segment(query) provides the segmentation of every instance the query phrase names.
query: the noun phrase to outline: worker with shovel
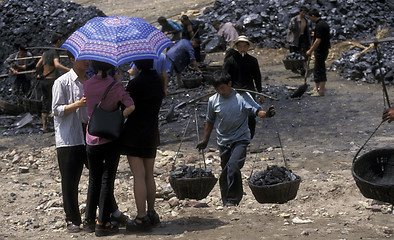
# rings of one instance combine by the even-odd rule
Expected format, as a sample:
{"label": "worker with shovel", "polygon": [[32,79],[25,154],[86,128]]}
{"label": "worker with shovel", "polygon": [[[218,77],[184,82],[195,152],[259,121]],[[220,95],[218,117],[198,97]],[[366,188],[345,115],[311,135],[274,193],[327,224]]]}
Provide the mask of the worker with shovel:
{"label": "worker with shovel", "polygon": [[[241,168],[243,167],[246,157],[246,151],[251,139],[248,124],[248,116],[252,115],[264,118],[268,118],[275,115],[275,108],[272,106],[265,111],[262,110],[260,105],[253,101],[252,97],[248,93],[241,95],[232,88],[232,83],[231,78],[227,73],[219,78],[214,80],[212,83],[217,93],[209,98],[207,115],[203,140],[197,144],[197,149],[206,149],[211,133],[214,127],[216,128],[217,138],[217,143],[219,148],[221,161],[222,172],[219,179],[222,201],[224,206],[233,206],[238,205],[242,198],[243,194]],[[248,100],[243,96],[249,96]]]}
{"label": "worker with shovel", "polygon": [[325,87],[327,79],[326,74],[326,69],[325,62],[328,56],[330,45],[330,29],[328,25],[325,21],[321,19],[321,15],[317,9],[314,9],[309,12],[310,20],[315,24],[315,28],[313,33],[314,41],[312,46],[306,53],[307,56],[311,56],[312,52],[314,52],[315,60],[314,73],[313,78],[315,82],[315,86],[312,91],[308,92],[311,96],[316,97],[324,96],[325,92]]}

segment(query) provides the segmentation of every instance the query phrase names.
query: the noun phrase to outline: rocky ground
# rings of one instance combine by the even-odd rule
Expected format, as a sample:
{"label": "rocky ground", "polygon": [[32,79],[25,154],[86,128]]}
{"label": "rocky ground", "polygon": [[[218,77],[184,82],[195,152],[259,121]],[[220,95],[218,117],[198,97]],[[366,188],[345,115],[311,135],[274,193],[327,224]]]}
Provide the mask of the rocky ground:
{"label": "rocky ground", "polygon": [[[384,106],[380,85],[344,81],[336,72],[328,72],[327,92],[325,97],[312,98],[306,94],[295,100],[289,97],[293,90],[303,83],[303,77],[284,69],[282,61],[288,50],[258,49],[250,53],[259,60],[267,94],[273,94],[279,101],[266,100],[263,107],[274,105],[278,113],[273,119],[259,119],[257,133],[250,146],[246,163],[242,170],[245,195],[238,207],[222,207],[217,183],[207,198],[200,201],[192,200],[178,200],[172,190],[167,178],[171,169],[186,163],[191,166],[204,166],[195,147],[198,138],[194,119],[194,111],[176,110],[177,118],[171,122],[161,121],[161,145],[158,152],[155,172],[158,189],[157,210],[162,218],[162,224],[147,234],[127,234],[123,228],[119,234],[108,238],[141,239],[347,239],[390,239],[394,237],[394,218],[392,205],[383,203],[363,197],[355,183],[351,172],[353,159],[356,153],[379,124]],[[20,134],[12,137],[6,135],[7,129],[2,127],[0,141],[0,223],[0,239],[93,239],[95,234],[82,233],[72,234],[66,233],[61,198],[60,176],[57,164],[53,133]],[[272,165],[284,166],[284,158],[288,161],[289,168],[302,179],[296,198],[284,204],[259,204],[246,183],[251,174]],[[115,194],[121,211],[134,218],[136,211],[133,194],[132,177],[126,159],[122,157],[117,174]],[[392,145],[394,125],[385,122],[367,144],[361,154],[378,148]],[[213,134],[206,157],[207,166],[218,177],[220,173],[220,163]],[[84,4],[94,4],[108,15],[113,15],[119,7],[111,8],[115,1],[81,1]],[[85,168],[80,184],[80,204],[83,213],[86,196],[88,172]],[[199,136],[202,136],[205,107],[204,100],[197,108]],[[174,90],[165,101],[169,102],[192,95],[200,89],[194,89],[176,94]],[[349,47],[337,43],[332,49],[328,65]],[[220,65],[223,58],[223,53],[207,54],[206,61],[211,60],[212,65]],[[145,10],[152,15],[162,15],[157,4],[163,1],[149,1],[157,7]],[[184,130],[189,116],[192,120],[183,138]],[[186,2],[181,11],[186,11],[191,5]],[[162,108],[162,114],[169,110],[167,105]],[[390,97],[392,94],[392,86],[388,86]],[[125,16],[135,16],[124,11]],[[179,148],[179,156],[173,160]]]}

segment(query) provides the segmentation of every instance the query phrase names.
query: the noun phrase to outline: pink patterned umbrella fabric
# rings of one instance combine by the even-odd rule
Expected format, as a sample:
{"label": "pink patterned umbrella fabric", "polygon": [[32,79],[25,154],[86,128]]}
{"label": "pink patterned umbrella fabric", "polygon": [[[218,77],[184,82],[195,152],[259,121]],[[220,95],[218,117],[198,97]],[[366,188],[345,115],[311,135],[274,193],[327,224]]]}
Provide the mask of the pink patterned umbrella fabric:
{"label": "pink patterned umbrella fabric", "polygon": [[116,66],[135,60],[146,59],[153,59],[157,58],[163,50],[173,44],[167,36],[159,30],[141,18],[130,18],[116,15],[109,17],[96,17],[90,20],[82,27],[73,33],[64,43],[62,47],[68,49],[74,56],[76,60],[90,59],[109,63]]}

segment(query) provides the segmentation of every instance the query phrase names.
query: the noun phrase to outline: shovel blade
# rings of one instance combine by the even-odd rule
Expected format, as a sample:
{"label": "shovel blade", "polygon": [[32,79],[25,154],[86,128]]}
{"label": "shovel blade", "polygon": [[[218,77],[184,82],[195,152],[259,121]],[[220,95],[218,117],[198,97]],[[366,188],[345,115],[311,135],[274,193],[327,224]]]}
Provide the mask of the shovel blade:
{"label": "shovel blade", "polygon": [[291,98],[295,98],[300,97],[304,94],[308,87],[308,84],[304,84],[300,86],[291,96]]}

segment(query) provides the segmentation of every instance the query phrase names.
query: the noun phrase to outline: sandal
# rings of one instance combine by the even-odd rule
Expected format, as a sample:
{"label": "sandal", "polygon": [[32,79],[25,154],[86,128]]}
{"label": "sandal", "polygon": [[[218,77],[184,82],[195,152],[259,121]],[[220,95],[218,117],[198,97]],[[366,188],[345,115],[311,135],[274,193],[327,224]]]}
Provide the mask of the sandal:
{"label": "sandal", "polygon": [[85,232],[90,233],[94,232],[95,230],[95,226],[96,222],[95,220],[91,220],[85,219],[83,223],[83,228],[82,228]]}
{"label": "sandal", "polygon": [[152,224],[147,214],[146,216],[142,217],[137,217],[133,220],[131,220],[127,221],[126,226],[126,231],[131,232],[146,232],[151,230],[152,228]]}
{"label": "sandal", "polygon": [[114,223],[107,222],[106,224],[102,224],[102,225],[96,223],[95,228],[95,235],[98,237],[107,236],[112,235],[119,232],[119,229],[117,224],[112,224]]}
{"label": "sandal", "polygon": [[147,214],[151,222],[152,227],[153,226],[156,226],[160,224],[160,218],[156,211],[154,210],[149,210],[148,209]]}

